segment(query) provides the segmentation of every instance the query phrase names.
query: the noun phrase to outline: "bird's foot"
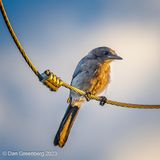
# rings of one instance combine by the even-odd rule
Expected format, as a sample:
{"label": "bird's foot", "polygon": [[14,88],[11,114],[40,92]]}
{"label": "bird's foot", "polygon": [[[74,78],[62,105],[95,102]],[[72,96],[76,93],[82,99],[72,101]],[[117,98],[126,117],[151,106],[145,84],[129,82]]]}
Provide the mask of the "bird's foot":
{"label": "bird's foot", "polygon": [[87,101],[90,101],[91,92],[85,92],[87,93],[83,96],[85,97]]}
{"label": "bird's foot", "polygon": [[107,98],[104,96],[100,96],[100,105],[103,106],[104,106],[107,101]]}

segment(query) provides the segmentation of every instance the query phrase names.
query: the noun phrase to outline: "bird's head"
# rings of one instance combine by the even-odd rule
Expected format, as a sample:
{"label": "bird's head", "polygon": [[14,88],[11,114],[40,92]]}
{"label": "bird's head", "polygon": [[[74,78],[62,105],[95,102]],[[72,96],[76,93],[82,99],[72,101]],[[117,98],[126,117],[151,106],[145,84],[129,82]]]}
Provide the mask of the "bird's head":
{"label": "bird's head", "polygon": [[101,61],[109,61],[118,60],[122,60],[122,58],[116,54],[116,52],[110,48],[106,47],[99,47],[94,49],[89,53],[90,58],[91,57],[96,58],[100,60]]}

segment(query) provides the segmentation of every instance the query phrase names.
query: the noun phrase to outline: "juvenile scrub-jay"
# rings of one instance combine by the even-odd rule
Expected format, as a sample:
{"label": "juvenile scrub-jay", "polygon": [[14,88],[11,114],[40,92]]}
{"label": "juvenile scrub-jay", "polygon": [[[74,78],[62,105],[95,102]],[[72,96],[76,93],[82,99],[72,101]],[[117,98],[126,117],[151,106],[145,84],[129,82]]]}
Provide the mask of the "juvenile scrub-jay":
{"label": "juvenile scrub-jay", "polygon": [[[72,78],[71,85],[80,89],[86,92],[87,93],[95,95],[99,95],[108,85],[110,81],[110,63],[114,60],[121,60],[122,58],[117,55],[115,51],[107,47],[100,47],[94,49],[88,53],[85,57],[81,59],[77,66],[75,70]],[[70,91],[69,100],[68,98],[69,104],[69,105],[63,118],[61,123],[54,140],[54,146],[58,145],[59,147],[63,147],[65,144],[68,138],[71,128],[80,108],[82,104],[86,101],[87,97],[87,94],[86,97],[82,96],[72,91]],[[105,97],[102,97],[102,101],[100,103],[101,105],[105,104],[103,102],[105,99]]]}

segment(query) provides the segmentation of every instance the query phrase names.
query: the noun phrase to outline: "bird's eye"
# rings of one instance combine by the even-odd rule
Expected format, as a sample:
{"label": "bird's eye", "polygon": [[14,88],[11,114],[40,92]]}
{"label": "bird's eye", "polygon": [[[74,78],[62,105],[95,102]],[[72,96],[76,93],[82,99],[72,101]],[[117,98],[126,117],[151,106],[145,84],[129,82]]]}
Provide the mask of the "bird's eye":
{"label": "bird's eye", "polygon": [[104,55],[108,55],[108,51],[104,51]]}

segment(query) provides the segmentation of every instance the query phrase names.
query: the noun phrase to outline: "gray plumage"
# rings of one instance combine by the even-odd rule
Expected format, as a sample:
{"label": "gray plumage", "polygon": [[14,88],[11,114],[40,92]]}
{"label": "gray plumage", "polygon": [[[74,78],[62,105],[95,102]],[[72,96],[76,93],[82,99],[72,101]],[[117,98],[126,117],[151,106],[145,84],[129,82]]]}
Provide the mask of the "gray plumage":
{"label": "gray plumage", "polygon": [[[89,93],[96,95],[100,94],[107,86],[109,84],[110,80],[110,62],[114,60],[115,59],[122,59],[121,57],[117,56],[117,55],[114,50],[111,49],[107,47],[101,47],[94,49],[88,53],[85,57],[81,59],[76,68],[72,77],[71,85]],[[54,145],[59,145],[59,147],[63,147],[68,138],[69,133],[80,107],[86,100],[86,98],[72,91],[70,91],[69,99],[70,103],[62,121],[59,128],[54,141]]]}

